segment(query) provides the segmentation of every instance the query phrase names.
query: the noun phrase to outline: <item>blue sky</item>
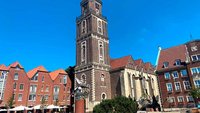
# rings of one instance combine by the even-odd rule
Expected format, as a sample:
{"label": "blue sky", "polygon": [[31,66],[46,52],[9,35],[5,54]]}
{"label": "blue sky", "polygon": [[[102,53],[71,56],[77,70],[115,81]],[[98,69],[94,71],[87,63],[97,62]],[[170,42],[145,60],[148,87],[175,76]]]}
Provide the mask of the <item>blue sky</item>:
{"label": "blue sky", "polygon": [[[76,30],[75,21],[76,17],[80,15],[80,0],[1,0],[0,3],[0,64],[4,64],[8,65],[15,61],[19,61],[24,66],[26,71],[28,71],[36,66],[43,65],[50,71],[52,71],[61,68],[65,69],[67,67],[71,65],[75,65],[75,40]],[[193,39],[199,39],[200,35],[200,0],[119,0],[103,0],[103,13],[108,19],[108,23],[110,43],[110,54],[112,58],[116,58],[128,55],[132,55],[134,59],[142,58],[145,62],[149,61],[155,64],[158,50],[158,46],[166,48],[184,43],[190,40],[190,32],[193,36]]]}

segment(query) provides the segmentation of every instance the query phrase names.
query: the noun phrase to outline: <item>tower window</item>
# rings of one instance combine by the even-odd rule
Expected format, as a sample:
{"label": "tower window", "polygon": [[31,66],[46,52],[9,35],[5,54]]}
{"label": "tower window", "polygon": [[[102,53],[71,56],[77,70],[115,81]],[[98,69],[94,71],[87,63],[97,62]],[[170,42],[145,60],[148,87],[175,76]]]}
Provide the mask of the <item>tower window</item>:
{"label": "tower window", "polygon": [[86,41],[85,41],[81,43],[81,62],[84,63],[86,62]]}
{"label": "tower window", "polygon": [[103,100],[105,100],[107,97],[105,93],[102,93],[101,98]]}
{"label": "tower window", "polygon": [[86,84],[86,75],[84,73],[81,77],[81,79],[82,83]]}
{"label": "tower window", "polygon": [[82,24],[82,34],[85,34],[87,31],[87,25],[86,20],[83,20],[81,24]]}
{"label": "tower window", "polygon": [[97,19],[97,30],[99,34],[103,34],[102,21],[103,20]]}
{"label": "tower window", "polygon": [[102,41],[99,41],[99,61],[100,63],[104,63],[104,45]]}
{"label": "tower window", "polygon": [[87,3],[82,6],[83,14],[85,15],[88,9],[88,3]]}
{"label": "tower window", "polygon": [[100,78],[101,80],[101,85],[103,86],[107,85],[105,83],[105,75],[103,74],[102,73]]}
{"label": "tower window", "polygon": [[95,3],[96,13],[99,14],[100,6],[100,4],[99,3]]}

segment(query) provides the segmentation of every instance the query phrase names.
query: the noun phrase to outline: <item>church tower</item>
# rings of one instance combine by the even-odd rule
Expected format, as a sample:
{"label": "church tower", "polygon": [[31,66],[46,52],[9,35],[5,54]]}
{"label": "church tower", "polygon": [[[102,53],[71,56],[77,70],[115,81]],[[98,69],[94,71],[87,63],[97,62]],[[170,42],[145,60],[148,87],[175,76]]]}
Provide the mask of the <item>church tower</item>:
{"label": "church tower", "polygon": [[109,46],[109,42],[107,28],[107,19],[102,14],[102,1],[100,0],[82,0],[80,6],[81,4],[81,16],[76,19],[77,30],[76,43],[76,66],[75,73],[76,77],[84,83],[89,84],[90,92],[88,98],[86,98],[86,111],[92,111],[94,106],[99,103],[104,99],[110,99],[111,97],[111,93],[110,76],[109,71],[110,67]]}

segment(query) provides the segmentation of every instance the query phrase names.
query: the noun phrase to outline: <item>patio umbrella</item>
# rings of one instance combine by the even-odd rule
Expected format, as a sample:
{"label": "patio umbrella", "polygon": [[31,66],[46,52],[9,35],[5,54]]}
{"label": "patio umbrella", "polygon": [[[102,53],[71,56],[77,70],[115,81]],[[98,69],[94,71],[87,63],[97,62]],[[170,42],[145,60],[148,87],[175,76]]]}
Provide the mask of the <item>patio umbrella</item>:
{"label": "patio umbrella", "polygon": [[33,108],[26,107],[25,109],[28,110],[33,110]]}
{"label": "patio umbrella", "polygon": [[37,105],[32,108],[34,109],[40,109],[41,105]]}
{"label": "patio umbrella", "polygon": [[7,109],[0,109],[0,112],[7,111]]}
{"label": "patio umbrella", "polygon": [[49,109],[59,109],[61,107],[53,105],[50,105],[46,108]]}
{"label": "patio umbrella", "polygon": [[12,109],[9,109],[9,111],[22,111],[28,108],[28,107],[23,106],[19,106]]}

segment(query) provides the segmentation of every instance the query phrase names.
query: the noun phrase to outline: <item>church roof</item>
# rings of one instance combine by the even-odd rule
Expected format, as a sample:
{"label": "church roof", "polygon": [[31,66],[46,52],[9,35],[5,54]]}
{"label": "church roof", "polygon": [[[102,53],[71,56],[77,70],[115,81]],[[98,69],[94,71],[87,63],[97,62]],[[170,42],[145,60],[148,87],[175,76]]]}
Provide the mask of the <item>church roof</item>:
{"label": "church roof", "polygon": [[58,76],[59,74],[66,75],[68,74],[64,71],[66,70],[60,69],[58,70],[57,70],[53,72],[50,73],[50,76],[52,80],[55,80]]}
{"label": "church roof", "polygon": [[37,67],[32,70],[30,70],[27,74],[29,78],[32,78],[36,73],[40,71],[41,72],[47,72],[47,71],[43,66],[39,66]]}
{"label": "church roof", "polygon": [[143,64],[143,60],[141,59],[136,59],[138,60],[134,60],[135,64],[138,65],[138,66]]}
{"label": "church roof", "polygon": [[130,56],[126,56],[121,58],[115,59],[111,59],[111,61],[110,66],[111,64],[111,69],[115,69],[119,68],[124,67],[128,64],[130,58],[133,58]]}

